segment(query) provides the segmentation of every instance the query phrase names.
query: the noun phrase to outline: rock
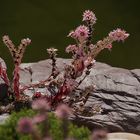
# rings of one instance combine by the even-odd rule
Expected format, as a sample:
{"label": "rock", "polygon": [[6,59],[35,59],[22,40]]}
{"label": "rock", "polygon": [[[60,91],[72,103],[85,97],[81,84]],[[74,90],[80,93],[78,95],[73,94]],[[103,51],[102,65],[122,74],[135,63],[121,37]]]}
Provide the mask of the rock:
{"label": "rock", "polygon": [[[4,81],[0,76],[0,101],[4,99],[8,96],[7,91],[8,91],[8,87],[4,82]],[[3,59],[0,58],[0,65],[2,65],[2,67],[6,69],[6,65]]]}
{"label": "rock", "polygon": [[[97,88],[95,92],[91,93],[85,105],[89,113],[88,109],[94,105],[100,105],[103,111],[99,114],[87,117],[88,116],[79,116],[81,115],[71,117],[71,121],[72,119],[76,124],[88,126],[91,130],[98,127],[104,127],[108,128],[110,132],[129,132],[133,133],[140,134],[140,69],[130,70],[119,68],[112,67],[106,64],[97,62],[95,67],[91,71],[91,73],[85,80],[81,85],[80,88],[83,89],[88,86],[95,84]],[[20,77],[20,82],[22,86],[28,85],[32,83],[36,83],[39,81],[47,79],[51,72],[51,60],[45,60],[34,63],[25,64],[21,64]],[[63,59],[59,58],[57,61],[57,65],[60,71],[63,71],[63,67],[66,63],[70,63],[70,59]],[[32,96],[33,94],[32,90],[26,90],[26,94]],[[36,91],[47,92],[42,88],[35,88]],[[1,85],[1,78],[0,83]]]}
{"label": "rock", "polygon": [[[7,96],[7,92],[8,90],[7,86],[4,82],[3,79],[0,78],[0,100],[1,100]],[[4,114],[0,115],[0,124],[1,124],[8,118],[8,114]],[[0,64],[5,67],[6,67],[5,62],[4,63],[3,59],[0,58]]]}
{"label": "rock", "polygon": [[[3,59],[1,57],[0,60],[0,65],[5,68],[6,68],[6,65]],[[0,76],[0,84],[5,84],[2,78]]]}
{"label": "rock", "polygon": [[[97,62],[95,67],[91,70],[91,74],[87,77],[83,83],[82,83],[80,88],[83,89],[87,86],[95,84],[97,88],[95,92],[91,93],[85,105],[87,108],[92,106],[96,104],[101,106],[103,110],[101,114],[96,115],[88,117],[82,116],[73,116],[71,119],[78,124],[87,126],[91,129],[93,129],[99,127],[104,127],[108,128],[110,132],[115,132],[119,131],[122,132],[122,131],[140,134],[140,69],[130,70],[119,68],[112,67],[106,64]],[[51,72],[51,64],[50,60],[43,60],[45,61],[40,61],[36,63],[26,64],[22,64],[20,73],[21,77],[20,81],[22,85],[27,85],[31,83],[35,83],[41,80],[45,80]],[[57,65],[61,72],[63,70],[63,66],[67,63],[71,63],[69,59],[61,59],[61,58],[57,60]],[[44,90],[41,88],[39,89],[34,89],[38,91],[40,90]],[[29,67],[32,72],[32,75],[29,71]],[[27,93],[30,94],[30,90],[27,91]]]}
{"label": "rock", "polygon": [[1,115],[0,116],[0,124],[3,124],[5,121],[9,116],[9,114],[3,114]]}

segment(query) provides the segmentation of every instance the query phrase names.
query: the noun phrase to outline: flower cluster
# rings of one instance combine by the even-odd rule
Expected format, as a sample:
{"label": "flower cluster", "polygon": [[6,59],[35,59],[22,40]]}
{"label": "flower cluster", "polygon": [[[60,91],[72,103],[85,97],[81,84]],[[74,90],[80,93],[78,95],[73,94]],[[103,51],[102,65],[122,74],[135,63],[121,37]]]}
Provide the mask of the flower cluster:
{"label": "flower cluster", "polygon": [[83,14],[83,21],[93,23],[91,24],[95,24],[97,19],[95,15],[92,11],[88,10],[86,10]]}
{"label": "flower cluster", "polygon": [[127,33],[125,32],[127,31],[122,30],[118,28],[118,29],[115,30],[109,33],[109,37],[113,39],[113,41],[124,41],[127,37],[128,39],[129,34]]}
{"label": "flower cluster", "polygon": [[[61,72],[60,72],[56,64],[57,60],[56,55],[57,57],[57,49],[52,48],[48,49],[47,50],[48,53],[51,60],[52,70],[51,74],[50,75],[46,80],[38,82],[37,84],[32,84],[21,89],[20,88],[19,77],[20,79],[19,72],[21,61],[26,47],[32,42],[29,38],[21,40],[21,42],[17,49],[11,40],[10,40],[8,36],[4,36],[3,39],[4,44],[7,46],[12,56],[14,63],[15,68],[14,69],[13,87],[12,87],[14,95],[16,100],[19,100],[21,96],[21,91],[22,93],[26,89],[38,87],[41,85],[45,86],[47,92],[46,95],[41,94],[40,92],[38,93],[35,92],[32,99],[34,100],[38,98],[45,98],[47,102],[43,101],[37,101],[31,106],[35,109],[45,110],[44,109],[46,105],[46,110],[48,110],[48,105],[49,103],[51,109],[49,110],[54,110],[56,109],[58,104],[63,103],[67,103],[70,107],[74,107],[76,102],[83,100],[84,100],[83,105],[86,101],[88,95],[89,96],[90,95],[86,92],[81,95],[85,98],[82,98],[81,96],[77,98],[76,94],[78,89],[80,85],[86,78],[90,73],[91,69],[93,68],[95,63],[95,59],[100,52],[105,49],[112,49],[112,45],[114,41],[124,41],[129,35],[126,31],[119,29],[114,30],[108,34],[109,35],[102,40],[100,40],[96,43],[92,43],[93,30],[94,32],[93,27],[96,22],[97,19],[95,15],[92,11],[88,10],[86,10],[83,14],[83,20],[81,20],[85,23],[79,26],[74,30],[69,33],[68,37],[70,37],[74,39],[76,43],[72,45],[68,45],[65,52],[73,54],[72,55],[72,60],[70,64],[66,64],[63,69],[65,70]],[[6,70],[0,63],[0,75],[1,77],[9,87],[9,81],[6,74]],[[23,97],[25,95],[23,94],[22,94]],[[94,85],[92,88],[94,89]]]}
{"label": "flower cluster", "polygon": [[46,100],[42,99],[39,99],[35,100],[32,104],[32,108],[35,110],[41,110],[45,111],[50,109],[50,107],[48,103],[47,104]]}
{"label": "flower cluster", "polygon": [[[13,86],[12,88],[15,95],[15,97],[18,101],[20,97],[20,92],[19,85],[20,87],[19,79],[20,75],[19,77],[19,69],[20,69],[19,67],[21,63],[21,61],[23,57],[23,55],[27,46],[31,43],[31,40],[29,38],[25,39],[22,39],[20,44],[17,49],[11,40],[10,40],[9,36],[5,35],[4,37],[3,35],[3,41],[4,43],[8,48],[12,56],[14,64],[15,68],[14,66],[13,77]],[[6,76],[6,74],[4,75]],[[6,81],[6,77],[5,78]]]}
{"label": "flower cluster", "polygon": [[[52,139],[50,135],[49,128],[50,130],[49,126],[48,117],[49,117],[48,112],[50,110],[50,106],[46,103],[46,99],[36,99],[32,104],[32,108],[37,111],[37,114],[31,118],[27,117],[21,118],[18,123],[17,126],[17,130],[19,133],[26,134],[30,134],[33,139],[37,140]],[[57,108],[54,114],[61,122],[62,120],[62,128],[65,133],[64,139],[67,139],[68,135],[66,135],[66,134],[68,130],[68,118],[72,111],[71,110],[68,106],[64,104],[60,104]],[[42,125],[43,129],[44,127],[43,132],[45,134],[38,133],[38,125]]]}
{"label": "flower cluster", "polygon": [[[112,43],[115,41],[123,41],[130,35],[123,30],[119,29],[115,30],[112,32],[110,32],[108,36],[102,40],[101,40],[94,44],[92,44],[92,40],[91,40],[93,33],[93,26],[96,22],[96,20],[97,20],[95,15],[92,11],[86,10],[83,14],[83,21],[87,24],[85,25],[81,25],[79,26],[74,30],[69,33],[68,37],[75,39],[76,43],[77,44],[69,45],[67,46],[66,51],[67,53],[71,53],[73,58],[71,64],[65,66],[63,77],[62,76],[63,82],[58,86],[57,84],[58,92],[54,95],[56,95],[53,99],[53,103],[59,102],[63,100],[64,97],[69,96],[70,96],[70,93],[72,93],[76,91],[79,86],[83,81],[90,73],[91,68],[93,67],[96,61],[95,60],[96,56],[104,49],[106,48],[110,50],[112,49]],[[80,79],[82,80],[78,80],[79,77],[84,77]]]}
{"label": "flower cluster", "polygon": [[84,41],[88,38],[89,34],[89,30],[88,27],[87,27],[84,25],[79,25],[81,26],[77,27],[75,31],[71,31],[68,36],[69,36],[73,38],[78,40],[79,42],[83,43],[83,41]]}
{"label": "flower cluster", "polygon": [[57,116],[58,117],[62,119],[63,118],[68,118],[69,116],[72,112],[70,108],[64,104],[59,105],[56,109],[56,112],[55,113]]}
{"label": "flower cluster", "polygon": [[33,124],[32,119],[25,117],[27,118],[23,118],[19,120],[18,124],[18,128],[17,128],[19,132],[22,132],[24,134],[28,134],[32,133],[34,128],[33,129]]}
{"label": "flower cluster", "polygon": [[[71,108],[64,104],[59,104],[55,111],[56,112],[47,112],[50,111],[45,109],[50,107],[45,103],[47,101],[44,99],[38,99],[34,101],[33,102],[32,106],[38,106],[37,108],[35,107],[36,114],[30,118],[31,117],[26,117],[20,118],[17,124],[17,132],[24,135],[30,135],[32,140],[53,140],[55,135],[53,131],[52,130],[52,124],[55,131],[59,130],[55,127],[58,127],[61,131],[62,134],[60,139],[65,140],[75,140],[80,139],[73,135],[71,134],[71,130],[73,130],[73,129],[70,123],[69,118],[73,111]],[[91,135],[87,135],[86,138],[90,140],[106,139],[107,137],[107,130],[103,129],[96,129],[98,130],[94,130]],[[59,123],[51,124],[53,119],[53,121],[54,122],[59,121]],[[75,126],[75,125],[73,126],[77,129],[80,129],[76,127]],[[40,127],[41,125],[41,129],[40,131]],[[61,126],[56,126],[59,125]],[[84,134],[83,137],[85,134],[84,132]],[[82,130],[83,132],[83,129]]]}

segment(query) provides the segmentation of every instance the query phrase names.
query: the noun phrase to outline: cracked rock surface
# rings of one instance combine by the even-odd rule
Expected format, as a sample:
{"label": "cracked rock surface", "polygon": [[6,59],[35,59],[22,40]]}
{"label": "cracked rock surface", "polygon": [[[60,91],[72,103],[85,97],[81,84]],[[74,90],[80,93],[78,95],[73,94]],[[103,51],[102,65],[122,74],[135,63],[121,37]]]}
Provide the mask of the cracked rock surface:
{"label": "cracked rock surface", "polygon": [[[97,62],[95,67],[91,70],[91,74],[87,77],[83,83],[82,83],[80,88],[83,89],[88,86],[91,85],[96,85],[96,91],[90,94],[86,103],[85,106],[87,109],[91,107],[96,104],[96,105],[100,105],[103,111],[99,116],[99,114],[92,116],[86,117],[88,116],[73,116],[71,119],[75,122],[80,125],[85,125],[92,129],[99,127],[104,127],[108,128],[110,132],[122,131],[136,133],[136,134],[140,134],[140,69],[129,70],[121,68],[112,67],[106,64]],[[36,83],[39,81],[47,79],[47,76],[50,75],[51,71],[51,61],[49,60],[43,60],[45,61],[40,61],[36,63],[23,64],[21,65],[20,76],[20,83],[23,85],[27,85],[31,83]],[[66,63],[70,63],[70,59],[63,59],[59,58],[57,62],[57,65],[60,71],[63,71],[63,67]],[[25,94],[32,95],[32,90],[28,90]],[[43,88],[38,88],[40,89],[34,89],[37,91],[45,92]]]}

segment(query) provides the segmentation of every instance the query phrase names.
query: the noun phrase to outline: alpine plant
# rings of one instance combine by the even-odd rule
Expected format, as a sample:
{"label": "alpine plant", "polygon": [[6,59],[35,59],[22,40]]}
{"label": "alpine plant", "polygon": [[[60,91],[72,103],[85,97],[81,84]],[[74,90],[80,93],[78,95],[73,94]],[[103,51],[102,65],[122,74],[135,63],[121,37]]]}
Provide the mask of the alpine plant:
{"label": "alpine plant", "polygon": [[[14,66],[13,79],[12,87],[15,98],[19,100],[22,94],[22,97],[25,90],[31,88],[38,87],[43,84],[46,89],[47,93],[45,95],[39,92],[35,92],[32,99],[41,98],[45,98],[47,103],[50,105],[53,110],[61,103],[64,103],[71,107],[75,107],[75,110],[85,110],[82,108],[87,99],[87,97],[91,91],[95,90],[95,86],[91,84],[91,86],[86,88],[82,95],[76,96],[78,88],[85,78],[89,75],[91,70],[94,66],[96,61],[95,59],[100,52],[105,49],[112,49],[112,45],[114,41],[120,42],[120,41],[124,42],[124,40],[128,38],[129,34],[125,31],[119,28],[110,32],[103,40],[100,40],[96,43],[92,43],[92,39],[94,28],[94,26],[97,21],[95,14],[91,10],[86,10],[83,14],[83,24],[79,26],[68,34],[68,38],[69,37],[75,40],[76,44],[71,44],[66,47],[66,53],[70,53],[72,57],[71,63],[64,66],[64,71],[60,72],[57,66],[57,58],[56,58],[58,50],[54,48],[46,49],[52,62],[52,71],[46,80],[38,82],[37,84],[32,84],[25,87],[20,88],[19,78],[20,78],[19,72],[20,68],[21,61],[25,50],[27,46],[31,43],[31,39],[23,39],[17,49],[9,38],[8,36],[4,36],[3,39],[4,44],[8,47],[14,62]],[[0,76],[9,87],[10,85],[6,72],[6,68],[0,64]],[[78,109],[75,104],[80,101]],[[97,106],[96,105],[96,110],[101,111]]]}

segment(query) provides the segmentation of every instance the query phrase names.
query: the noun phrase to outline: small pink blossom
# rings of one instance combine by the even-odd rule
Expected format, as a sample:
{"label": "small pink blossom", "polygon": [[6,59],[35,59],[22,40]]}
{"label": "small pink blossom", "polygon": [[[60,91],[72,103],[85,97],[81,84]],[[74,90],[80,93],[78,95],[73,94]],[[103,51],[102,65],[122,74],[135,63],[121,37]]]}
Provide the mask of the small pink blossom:
{"label": "small pink blossom", "polygon": [[122,30],[118,28],[119,29],[113,30],[113,31],[109,33],[109,37],[113,39],[115,41],[124,41],[127,37],[128,39],[129,34],[127,33],[125,32],[127,31]]}
{"label": "small pink blossom", "polygon": [[83,21],[88,21],[93,24],[95,24],[97,19],[95,15],[92,11],[88,10],[86,10],[83,14]]}
{"label": "small pink blossom", "polygon": [[27,118],[21,118],[18,123],[18,127],[17,130],[22,133],[27,134],[29,134],[33,132],[34,128],[32,121],[32,120],[33,119],[29,118],[25,117]]}
{"label": "small pink blossom", "polygon": [[72,52],[76,52],[77,50],[77,46],[75,45],[69,45],[68,47],[67,45],[66,52],[68,53]]}
{"label": "small pink blossom", "polygon": [[40,110],[38,111],[45,110],[43,111],[48,110],[50,109],[50,107],[46,100],[44,99],[36,99],[34,102],[33,100],[32,107],[34,110]]}
{"label": "small pink blossom", "polygon": [[57,117],[61,118],[61,119],[65,118],[69,118],[68,117],[72,112],[70,108],[66,105],[64,104],[62,104],[58,106],[55,113]]}
{"label": "small pink blossom", "polygon": [[76,28],[75,33],[77,39],[81,42],[85,41],[88,37],[89,35],[89,31],[88,27],[87,27],[84,25],[80,25],[80,26]]}
{"label": "small pink blossom", "polygon": [[82,43],[83,42],[87,39],[89,35],[89,31],[88,27],[87,27],[84,25],[79,25],[81,26],[77,27],[75,31],[71,31],[68,36],[78,40]]}

